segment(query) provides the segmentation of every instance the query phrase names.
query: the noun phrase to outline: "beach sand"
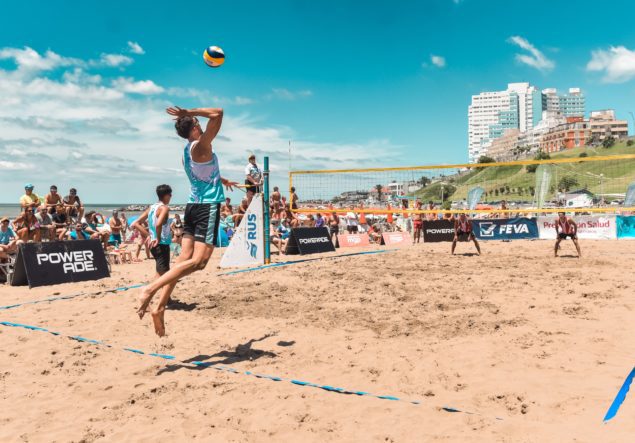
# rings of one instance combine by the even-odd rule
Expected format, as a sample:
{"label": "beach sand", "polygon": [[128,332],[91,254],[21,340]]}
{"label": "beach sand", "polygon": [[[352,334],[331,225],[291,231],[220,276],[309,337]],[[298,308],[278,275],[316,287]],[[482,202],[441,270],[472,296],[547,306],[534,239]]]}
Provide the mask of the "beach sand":
{"label": "beach sand", "polygon": [[[624,241],[581,241],[584,258],[576,259],[571,242],[563,243],[563,258],[553,259],[551,241],[482,242],[484,256],[449,255],[449,244],[422,244],[382,254],[322,260],[217,278],[218,252],[205,271],[187,278],[177,286],[174,305],[166,314],[167,338],[155,337],[149,316],[140,322],[135,313],[137,290],[82,297],[0,311],[0,320],[45,327],[58,332],[106,341],[113,349],[29,330],[0,326],[0,442],[187,441],[400,441],[631,442],[635,433],[635,393],[631,392],[615,419],[605,425],[601,420],[635,361],[635,243]],[[92,292],[145,281],[153,275],[153,262],[114,266],[111,279],[35,289],[0,287],[0,305],[86,291]],[[184,364],[122,351],[122,346],[173,355],[182,360],[198,360],[229,367],[422,402],[418,404],[337,393]],[[444,405],[478,414],[452,413],[439,409]],[[473,246],[461,243],[456,253],[473,252]]]}

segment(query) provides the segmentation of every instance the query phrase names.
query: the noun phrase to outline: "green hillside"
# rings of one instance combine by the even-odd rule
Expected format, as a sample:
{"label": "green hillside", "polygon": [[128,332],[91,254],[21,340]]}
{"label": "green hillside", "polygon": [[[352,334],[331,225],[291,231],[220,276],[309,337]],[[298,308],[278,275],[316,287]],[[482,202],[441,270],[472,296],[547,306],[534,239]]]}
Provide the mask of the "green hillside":
{"label": "green hillside", "polygon": [[[504,199],[511,201],[531,201],[536,183],[535,173],[528,171],[526,166],[499,166],[473,169],[464,173],[443,177],[442,181],[436,181],[413,194],[425,201],[432,200],[441,202],[441,186],[444,191],[444,200],[448,200],[448,191],[453,202],[466,199],[469,190],[477,186],[484,188],[487,194],[480,201],[498,201]],[[557,190],[572,190],[584,188],[595,194],[624,194],[629,184],[635,181],[635,158],[626,160],[611,160],[596,162],[586,162],[559,164],[552,164],[551,191],[547,198],[551,199]],[[625,142],[621,142],[610,148],[579,148],[552,154],[551,159],[578,158],[583,152],[589,157],[629,154],[635,154],[635,145],[627,146]]]}

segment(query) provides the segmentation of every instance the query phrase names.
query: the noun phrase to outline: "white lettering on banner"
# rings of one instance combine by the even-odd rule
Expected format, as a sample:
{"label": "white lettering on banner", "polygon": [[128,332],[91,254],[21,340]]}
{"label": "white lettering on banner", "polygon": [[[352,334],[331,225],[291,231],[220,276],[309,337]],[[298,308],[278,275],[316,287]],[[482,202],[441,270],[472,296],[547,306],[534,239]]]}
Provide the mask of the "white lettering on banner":
{"label": "white lettering on banner", "polygon": [[224,253],[221,259],[220,265],[222,268],[238,266],[245,266],[253,264],[264,264],[264,256],[263,201],[262,194],[256,194],[253,198],[241,222],[233,236],[229,246]]}
{"label": "white lettering on banner", "polygon": [[425,232],[429,234],[452,234],[454,233],[454,229],[452,228],[441,228],[439,229],[426,229],[426,231]]}
{"label": "white lettering on banner", "polygon": [[529,231],[528,226],[525,224],[513,225],[508,225],[510,224],[506,225],[500,225],[499,234],[518,234],[527,233],[528,235]]}
{"label": "white lettering on banner", "polygon": [[356,236],[347,236],[348,242],[357,244],[362,242],[360,241],[362,241],[360,237]]}
{"label": "white lettering on banner", "polygon": [[[573,219],[576,223],[578,228],[577,232],[577,236],[582,239],[614,239],[617,237],[615,216],[605,216],[601,217],[595,216],[574,216]],[[539,217],[538,221],[539,233],[539,238],[544,239],[556,239],[556,234],[555,228],[556,222],[554,217]]]}
{"label": "white lettering on banner", "polygon": [[330,240],[326,237],[319,237],[319,238],[299,239],[300,244],[307,244],[324,243],[328,243]]}
{"label": "white lettering on banner", "polygon": [[79,273],[82,272],[96,271],[93,260],[94,256],[93,251],[87,250],[82,251],[63,252],[47,253],[40,253],[36,255],[38,265],[42,265],[42,263],[46,262],[50,264],[58,264],[62,263],[62,268],[65,274],[69,272]]}

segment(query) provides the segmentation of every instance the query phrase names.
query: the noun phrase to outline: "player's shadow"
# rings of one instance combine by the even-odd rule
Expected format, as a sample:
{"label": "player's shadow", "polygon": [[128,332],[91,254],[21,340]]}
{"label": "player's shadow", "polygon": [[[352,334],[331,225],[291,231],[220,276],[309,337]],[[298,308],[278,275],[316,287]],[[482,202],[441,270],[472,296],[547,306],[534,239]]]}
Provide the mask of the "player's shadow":
{"label": "player's shadow", "polygon": [[453,255],[459,256],[470,257],[474,256],[478,256],[479,254],[472,252],[468,252],[466,253],[456,253]]}
{"label": "player's shadow", "polygon": [[[255,343],[264,340],[275,334],[267,334],[260,338],[256,339],[252,339],[245,343],[237,345],[232,351],[223,351],[210,355],[198,355],[182,361],[183,364],[172,364],[160,369],[157,373],[157,376],[167,372],[174,372],[180,369],[197,370],[202,370],[215,365],[229,365],[245,361],[253,361],[263,357],[276,358],[277,354],[273,352],[255,349],[251,346]],[[204,362],[205,366],[193,366],[186,363],[199,362]]]}
{"label": "player's shadow", "polygon": [[574,259],[580,258],[576,255],[564,254],[566,255],[560,255],[556,258]]}
{"label": "player's shadow", "polygon": [[188,312],[194,310],[198,305],[198,303],[188,303],[173,299],[170,299],[166,307],[170,310],[177,310],[184,311]]}

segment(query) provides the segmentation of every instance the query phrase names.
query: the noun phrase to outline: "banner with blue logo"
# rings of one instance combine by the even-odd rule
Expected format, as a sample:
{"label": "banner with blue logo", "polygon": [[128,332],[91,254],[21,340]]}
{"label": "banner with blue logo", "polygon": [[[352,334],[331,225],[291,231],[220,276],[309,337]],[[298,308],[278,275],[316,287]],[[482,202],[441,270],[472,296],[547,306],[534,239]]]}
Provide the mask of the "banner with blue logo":
{"label": "banner with blue logo", "polygon": [[616,218],[617,238],[635,238],[635,216],[626,216],[618,215]]}
{"label": "banner with blue logo", "polygon": [[539,232],[536,218],[514,218],[511,219],[473,220],[473,229],[477,238],[481,240],[506,240],[529,239],[535,239],[539,237]]}

